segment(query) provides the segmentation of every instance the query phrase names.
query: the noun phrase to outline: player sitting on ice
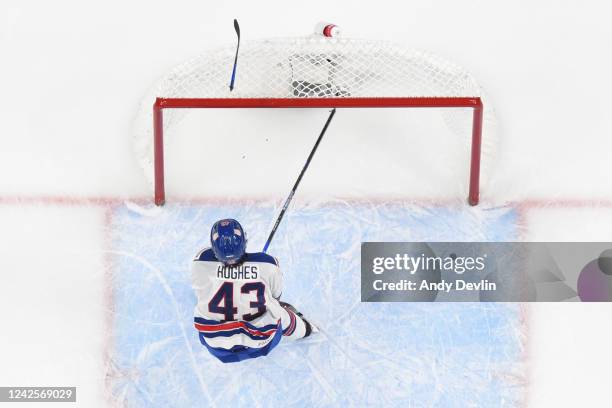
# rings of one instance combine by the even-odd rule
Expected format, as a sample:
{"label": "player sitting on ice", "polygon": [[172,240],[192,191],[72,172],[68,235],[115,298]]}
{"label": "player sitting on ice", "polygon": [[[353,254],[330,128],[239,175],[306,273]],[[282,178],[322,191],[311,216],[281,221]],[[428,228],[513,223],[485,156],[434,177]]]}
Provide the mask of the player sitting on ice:
{"label": "player sitting on ice", "polygon": [[216,221],[211,230],[211,248],[207,248],[198,253],[192,264],[192,282],[198,301],[195,311],[195,327],[198,331],[201,343],[215,356],[225,363],[235,362],[266,355],[279,343],[282,337],[291,340],[308,337],[316,329],[292,306],[279,300],[282,289],[282,276],[277,259],[263,252],[253,253],[246,253],[246,234],[238,221],[231,219]]}

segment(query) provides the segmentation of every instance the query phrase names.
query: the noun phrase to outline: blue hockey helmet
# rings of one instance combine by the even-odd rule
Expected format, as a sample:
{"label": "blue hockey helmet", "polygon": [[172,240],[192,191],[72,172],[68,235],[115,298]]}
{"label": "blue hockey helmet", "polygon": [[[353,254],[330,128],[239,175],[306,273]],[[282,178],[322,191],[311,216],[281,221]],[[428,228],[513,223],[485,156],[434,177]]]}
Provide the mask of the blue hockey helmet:
{"label": "blue hockey helmet", "polygon": [[239,222],[233,219],[224,219],[215,222],[211,230],[211,243],[212,249],[217,259],[225,264],[232,265],[240,262],[246,251],[247,236]]}

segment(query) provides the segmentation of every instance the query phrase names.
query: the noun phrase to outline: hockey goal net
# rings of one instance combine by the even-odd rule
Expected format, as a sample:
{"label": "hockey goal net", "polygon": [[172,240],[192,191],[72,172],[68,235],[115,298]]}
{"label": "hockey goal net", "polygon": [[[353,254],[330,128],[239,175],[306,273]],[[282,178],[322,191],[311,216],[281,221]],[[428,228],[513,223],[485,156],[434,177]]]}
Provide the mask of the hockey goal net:
{"label": "hockey goal net", "polygon": [[[486,169],[497,143],[496,124],[492,108],[485,103],[483,92],[471,75],[456,65],[427,52],[411,50],[387,42],[311,36],[302,38],[274,39],[241,43],[234,91],[228,88],[236,48],[232,46],[207,52],[177,67],[161,79],[146,97],[135,124],[135,151],[147,178],[154,185],[156,205],[165,203],[164,169],[164,138],[170,128],[179,122],[186,109],[251,108],[422,108],[441,109],[443,120],[452,131],[465,139],[469,151],[464,162],[469,165],[468,202],[475,206],[479,200],[480,173]],[[472,115],[456,115],[453,108],[467,108],[472,110]]]}

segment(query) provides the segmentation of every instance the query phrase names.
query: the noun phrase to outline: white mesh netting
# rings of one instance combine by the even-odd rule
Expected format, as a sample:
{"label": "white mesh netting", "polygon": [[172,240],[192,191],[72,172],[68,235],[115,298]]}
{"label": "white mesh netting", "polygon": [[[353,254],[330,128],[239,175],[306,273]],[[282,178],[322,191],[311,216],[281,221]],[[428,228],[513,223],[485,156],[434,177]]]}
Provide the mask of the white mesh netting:
{"label": "white mesh netting", "polygon": [[[481,97],[485,106],[481,170],[484,183],[498,140],[493,110],[484,96],[483,91],[471,75],[462,68],[427,52],[406,49],[395,44],[378,41],[312,36],[301,38],[271,39],[243,42],[240,47],[235,89],[230,93],[229,84],[235,53],[235,45],[209,51],[176,67],[160,80],[145,97],[135,123],[135,152],[148,180],[153,183],[153,144],[152,107],[156,97],[181,98],[297,98],[320,97],[412,97],[426,96]],[[471,115],[457,114],[457,109],[440,109],[441,116],[451,131],[465,138],[467,151],[471,140]],[[172,109],[164,112],[165,134],[184,115],[184,110]]]}

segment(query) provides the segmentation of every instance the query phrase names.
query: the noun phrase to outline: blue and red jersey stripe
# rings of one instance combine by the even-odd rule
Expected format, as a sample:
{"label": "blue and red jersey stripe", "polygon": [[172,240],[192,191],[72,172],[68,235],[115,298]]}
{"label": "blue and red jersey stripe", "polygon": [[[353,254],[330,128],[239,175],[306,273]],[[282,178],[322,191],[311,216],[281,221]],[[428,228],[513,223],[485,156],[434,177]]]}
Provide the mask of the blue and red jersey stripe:
{"label": "blue and red jersey stripe", "polygon": [[281,328],[280,319],[277,324],[271,324],[261,327],[255,326],[247,322],[241,321],[221,322],[195,317],[194,320],[194,326],[203,336],[208,338],[221,337],[230,337],[237,334],[243,334],[255,340],[264,340],[275,334],[277,330]]}

